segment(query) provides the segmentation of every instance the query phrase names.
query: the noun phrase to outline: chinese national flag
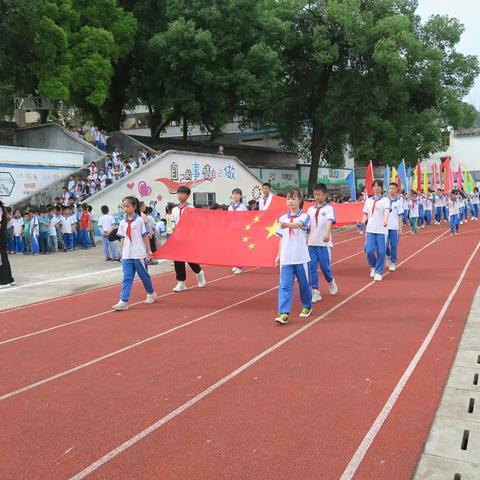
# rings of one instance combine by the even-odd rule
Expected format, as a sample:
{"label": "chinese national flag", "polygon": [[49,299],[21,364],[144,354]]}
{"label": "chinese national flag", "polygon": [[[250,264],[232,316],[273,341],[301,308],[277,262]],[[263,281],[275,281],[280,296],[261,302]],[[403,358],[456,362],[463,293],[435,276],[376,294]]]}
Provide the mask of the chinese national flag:
{"label": "chinese national flag", "polygon": [[154,253],[155,257],[202,264],[229,266],[273,266],[278,250],[279,237],[275,235],[278,224],[279,212],[274,210],[234,212],[188,208],[183,211],[181,220],[168,241]]}
{"label": "chinese national flag", "polygon": [[[288,211],[284,198],[278,197],[273,199],[269,209],[264,211],[248,211],[234,212],[188,208],[183,211],[181,220],[168,241],[154,253],[154,257],[204,264],[227,266],[273,266],[278,250],[278,238],[275,234],[279,218]],[[361,219],[363,208],[363,202],[334,204],[337,226],[354,224]],[[302,211],[306,212],[311,203],[306,202]]]}

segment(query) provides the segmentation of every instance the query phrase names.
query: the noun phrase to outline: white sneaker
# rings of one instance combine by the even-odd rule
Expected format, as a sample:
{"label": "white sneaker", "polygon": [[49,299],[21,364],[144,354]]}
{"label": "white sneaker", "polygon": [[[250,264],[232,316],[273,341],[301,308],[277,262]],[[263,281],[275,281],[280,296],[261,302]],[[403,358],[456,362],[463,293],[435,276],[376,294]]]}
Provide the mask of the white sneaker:
{"label": "white sneaker", "polygon": [[389,267],[389,271],[393,272],[396,271],[396,265],[392,263]]}
{"label": "white sneaker", "polygon": [[365,233],[362,231],[360,231],[359,234],[362,235]]}
{"label": "white sneaker", "polygon": [[203,288],[206,284],[205,275],[203,270],[198,274],[196,275],[198,283],[198,287],[201,288]]}
{"label": "white sneaker", "polygon": [[372,268],[370,270],[370,277],[373,278],[374,278],[375,274],[375,270],[376,269]]}
{"label": "white sneaker", "polygon": [[317,289],[313,289],[312,292],[312,303],[315,303],[321,300],[321,296],[319,290]]}
{"label": "white sneaker", "polygon": [[234,274],[241,274],[243,272],[242,268],[236,267],[235,266],[233,270],[232,270]]}
{"label": "white sneaker", "polygon": [[10,283],[11,288],[12,287],[16,285],[16,282],[14,281]]}
{"label": "white sneaker", "polygon": [[460,225],[463,225],[464,222],[462,221],[460,221]]}
{"label": "white sneaker", "polygon": [[128,310],[128,303],[120,300],[118,303],[112,306],[112,309],[117,311],[121,311]]}
{"label": "white sneaker", "polygon": [[184,281],[178,281],[177,285],[171,290],[174,292],[179,292],[183,291],[187,289],[186,285]]}
{"label": "white sneaker", "polygon": [[336,295],[338,291],[338,288],[334,279],[329,283],[328,282],[329,289],[329,293],[332,295]]}
{"label": "white sneaker", "polygon": [[147,294],[146,299],[144,302],[146,304],[151,304],[155,303],[155,298],[156,300],[157,294],[154,292],[150,294]]}
{"label": "white sneaker", "polygon": [[11,287],[13,285],[9,284],[2,284],[1,286],[0,284],[0,289],[6,289]]}
{"label": "white sneaker", "polygon": [[232,267],[232,272],[235,273],[235,270],[238,268],[236,267]]}
{"label": "white sneaker", "polygon": [[379,274],[377,272],[374,276],[374,281],[381,281],[383,277]]}

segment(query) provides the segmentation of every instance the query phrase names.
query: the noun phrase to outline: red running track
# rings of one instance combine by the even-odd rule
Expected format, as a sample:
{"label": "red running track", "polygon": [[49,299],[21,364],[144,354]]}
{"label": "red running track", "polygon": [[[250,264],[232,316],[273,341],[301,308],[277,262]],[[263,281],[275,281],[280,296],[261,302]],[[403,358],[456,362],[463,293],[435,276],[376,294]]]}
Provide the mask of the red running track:
{"label": "red running track", "polygon": [[[126,313],[107,312],[119,289],[114,287],[0,313],[0,353],[0,446],[2,454],[0,479],[67,479],[71,478],[124,479],[339,479],[353,457],[353,465],[343,478],[409,479],[413,472],[440,397],[479,280],[478,227],[468,223],[457,238],[449,238],[443,226],[424,230],[416,237],[405,236],[401,241],[400,260],[406,262],[379,284],[371,283],[362,250],[363,236],[344,235],[335,248],[334,271],[340,291],[336,297],[325,296],[307,321],[294,318],[301,306],[295,303],[290,325],[275,326],[277,271],[259,268],[235,277],[222,268],[208,268],[208,280],[218,280],[202,290],[196,288],[178,295],[168,294],[173,282],[173,275],[155,277],[155,285],[162,298],[153,307],[139,304]],[[359,456],[359,447],[427,335],[454,287],[458,287],[432,340],[371,443]],[[144,297],[138,285],[133,293],[136,301]]]}

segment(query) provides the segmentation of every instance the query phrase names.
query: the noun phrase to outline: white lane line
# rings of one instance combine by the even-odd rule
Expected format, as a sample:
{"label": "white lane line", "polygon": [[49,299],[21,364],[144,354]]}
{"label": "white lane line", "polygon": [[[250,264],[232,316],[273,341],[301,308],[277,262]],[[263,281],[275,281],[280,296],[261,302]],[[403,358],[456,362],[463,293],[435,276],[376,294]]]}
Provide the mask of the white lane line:
{"label": "white lane line", "polygon": [[357,449],[343,473],[340,480],[348,480],[352,479],[375,438],[382,426],[394,407],[399,397],[422,357],[439,327],[454,297],[462,283],[469,267],[480,247],[480,242],[478,242],[476,247],[466,263],[455,285],[451,291],[441,310],[426,337],[405,371],[379,414]]}
{"label": "white lane line", "polygon": [[[65,299],[64,295],[50,299],[36,302],[7,309],[0,311],[0,315],[7,314],[19,310],[23,309],[42,305],[50,303],[64,300]],[[115,284],[109,285],[102,287],[84,291],[76,293],[68,294],[68,299],[73,298],[79,296],[85,295],[109,289],[118,288],[120,284],[116,283]],[[173,269],[172,271],[165,272],[151,275],[152,278],[155,278],[174,273]],[[6,292],[12,291],[19,286],[1,290],[1,291]],[[67,280],[72,277],[65,277],[58,280],[60,281]],[[134,284],[140,282],[138,278],[134,280]],[[106,270],[99,272],[102,273],[106,272]]]}
{"label": "white lane line", "polygon": [[[247,302],[272,291],[278,289],[278,285],[245,299],[205,315],[179,325],[168,330],[134,343],[110,353],[92,360],[73,368],[59,373],[21,388],[15,391],[0,396],[1,401],[24,392],[82,369],[114,356],[151,341],[174,332],[229,309]],[[363,252],[361,251],[344,258],[332,264],[333,265],[341,263]],[[107,313],[111,313],[114,311],[110,310],[107,312],[103,312],[86,318],[92,318]],[[25,335],[17,338],[23,338],[41,333],[42,331]],[[229,275],[213,281],[217,281],[234,275]],[[76,323],[86,319],[80,319],[68,324]],[[8,343],[16,339],[11,339],[1,343]],[[61,326],[45,329],[49,331]],[[261,267],[256,267],[248,271],[256,270]]]}
{"label": "white lane line", "polygon": [[[117,312],[111,309],[109,310],[90,315],[79,319],[36,331],[26,334],[11,338],[6,340],[0,341],[0,346],[41,334],[56,330],[65,327],[86,321],[91,319],[110,314],[117,314]],[[210,281],[206,284],[211,284],[222,280],[230,278],[235,276],[235,274],[230,274]],[[157,296],[157,299],[169,296],[178,295],[180,293],[171,292],[170,292]],[[131,307],[143,303],[143,300],[129,304]],[[259,269],[261,267],[255,267],[244,271],[249,272]],[[187,287],[187,291],[198,287],[198,286]]]}
{"label": "white lane line", "polygon": [[[371,281],[359,289],[324,313],[256,356],[185,403],[126,441],[97,460],[76,475],[70,478],[70,480],[81,480],[150,434],[154,432],[162,426],[203,399],[265,357],[318,323],[318,322],[337,310],[377,282]],[[443,233],[398,264],[400,266],[423,251],[442,237],[446,233]],[[390,272],[386,272],[386,276]]]}

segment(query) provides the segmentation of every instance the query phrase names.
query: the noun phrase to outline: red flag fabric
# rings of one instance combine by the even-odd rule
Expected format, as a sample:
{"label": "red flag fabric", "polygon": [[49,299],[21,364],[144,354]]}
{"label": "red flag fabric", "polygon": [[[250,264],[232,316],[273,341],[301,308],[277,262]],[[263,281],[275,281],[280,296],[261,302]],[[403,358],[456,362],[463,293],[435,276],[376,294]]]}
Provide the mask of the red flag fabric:
{"label": "red flag fabric", "polygon": [[416,170],[416,174],[417,184],[415,187],[417,191],[417,192],[421,192],[422,188],[421,183],[421,171],[420,160],[418,160],[417,163]]}
{"label": "red flag fabric", "polygon": [[457,184],[460,189],[463,189],[464,186],[462,174],[460,162],[459,164],[457,174]]}
{"label": "red flag fabric", "polygon": [[446,157],[446,159],[442,163],[440,168],[440,172],[445,171],[444,191],[447,193],[451,192],[453,185],[452,178],[452,174],[450,166],[450,157]]}
{"label": "red flag fabric", "polygon": [[372,185],[374,180],[373,166],[372,161],[370,161],[366,171],[365,186],[367,193],[369,196],[373,195],[373,189]]}
{"label": "red flag fabric", "polygon": [[434,192],[437,188],[437,167],[436,163],[433,163],[432,166],[432,177],[431,188]]}
{"label": "red flag fabric", "polygon": [[[278,226],[278,218],[288,211],[285,200],[280,198],[284,202],[281,210],[277,208],[272,209],[272,203],[269,209],[264,211],[251,211],[233,212],[213,210],[193,209],[185,209],[182,215],[182,219],[167,242],[155,252],[153,257],[204,264],[227,266],[239,265],[244,266],[258,266],[269,267],[273,266],[278,250],[278,238],[275,234]],[[362,216],[363,203],[334,204],[337,225],[355,224]],[[303,212],[309,206],[305,205]]]}

